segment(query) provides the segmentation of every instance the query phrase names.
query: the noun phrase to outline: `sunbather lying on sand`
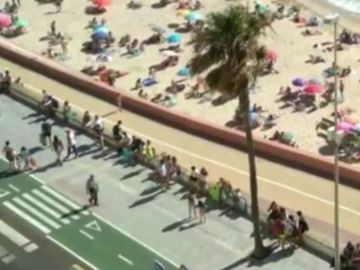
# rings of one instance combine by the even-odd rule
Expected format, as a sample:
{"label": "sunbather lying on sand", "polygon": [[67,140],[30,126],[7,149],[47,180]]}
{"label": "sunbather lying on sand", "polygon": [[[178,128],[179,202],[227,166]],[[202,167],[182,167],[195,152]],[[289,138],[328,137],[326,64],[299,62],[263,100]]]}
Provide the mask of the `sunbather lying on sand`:
{"label": "sunbather lying on sand", "polygon": [[322,35],[323,33],[319,30],[315,29],[315,30],[306,29],[301,33],[305,36],[309,36]]}
{"label": "sunbather lying on sand", "polygon": [[152,68],[158,71],[160,71],[166,69],[166,68],[176,66],[178,64],[179,58],[178,56],[169,56],[169,57],[160,63],[149,67],[149,69],[153,69]]}

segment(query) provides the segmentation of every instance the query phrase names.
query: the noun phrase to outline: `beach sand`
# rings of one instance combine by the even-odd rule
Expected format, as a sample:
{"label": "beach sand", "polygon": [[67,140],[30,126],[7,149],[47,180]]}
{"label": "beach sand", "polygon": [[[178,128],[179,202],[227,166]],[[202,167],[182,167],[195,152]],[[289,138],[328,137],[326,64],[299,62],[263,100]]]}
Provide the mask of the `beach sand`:
{"label": "beach sand", "polygon": [[[323,80],[322,71],[331,66],[333,55],[332,51],[325,53],[313,48],[313,44],[333,40],[333,35],[329,27],[319,27],[323,34],[316,36],[305,37],[300,33],[306,28],[301,28],[288,19],[274,21],[273,28],[262,40],[267,47],[278,52],[279,57],[275,67],[280,73],[261,77],[259,81],[259,90],[251,95],[252,102],[262,106],[270,112],[280,116],[277,126],[264,132],[261,128],[254,130],[257,136],[271,135],[276,130],[293,132],[300,148],[316,153],[320,153],[329,156],[325,141],[316,135],[315,126],[322,117],[330,115],[332,110],[331,104],[312,113],[300,112],[293,113],[291,108],[280,109],[281,103],[274,102],[279,98],[278,93],[280,86],[290,85],[293,78],[300,77],[308,79],[314,78]],[[52,12],[56,9],[51,4],[39,5],[34,1],[24,1],[19,16],[29,21],[31,29],[30,33],[8,40],[22,47],[39,54],[47,48],[47,43],[38,41],[48,32],[51,21],[55,19],[61,32],[71,36],[72,40],[69,45],[69,59],[60,63],[78,71],[83,67],[92,63],[91,56],[81,52],[82,43],[90,39],[91,30],[85,28],[92,16],[86,15],[84,11],[89,2],[85,0],[65,1],[63,11],[57,15]],[[132,38],[144,39],[150,37],[153,33],[150,26],[167,26],[171,23],[185,23],[184,18],[176,15],[175,3],[163,8],[152,8],[154,2],[142,0],[142,8],[135,10],[127,9],[127,2],[117,0],[113,0],[113,4],[106,13],[97,17],[106,19],[108,26],[117,40],[126,33],[130,34]],[[166,58],[159,53],[159,48],[166,48],[169,44],[147,46],[144,54],[134,58],[120,57],[125,52],[125,48],[116,47],[112,62],[106,63],[107,67],[131,73],[117,80],[116,86],[123,91],[128,91],[136,95],[138,93],[130,90],[134,85],[137,78],[146,78],[149,66],[160,62]],[[199,100],[194,99],[186,100],[183,93],[178,95],[177,105],[172,109],[208,121],[222,125],[232,119],[237,103],[236,99],[219,106],[213,106],[209,101],[199,104]],[[345,87],[345,101],[340,105],[356,109],[360,103],[359,87],[360,71],[360,64],[357,57],[360,52],[360,47],[353,45],[340,52],[338,58],[340,66],[345,67],[351,65],[353,73],[344,79]],[[172,79],[182,79],[175,74],[187,63],[191,56],[191,48],[184,44],[190,39],[190,34],[184,34],[183,51],[178,65],[156,73],[159,83],[149,88],[148,92],[152,96],[163,91],[170,83]],[[319,1],[306,0],[300,2],[310,10],[300,13],[305,17],[314,14],[326,14],[334,12],[335,8]],[[205,6],[200,12],[204,14],[213,11],[220,10],[231,4],[238,4],[246,1],[230,1],[209,0],[202,2]],[[355,31],[360,23],[356,17],[345,12],[346,18],[341,18],[340,24]],[[314,65],[305,63],[310,54],[319,54],[325,58],[327,62]],[[275,4],[269,1],[262,1],[275,8]],[[360,109],[357,113],[360,118]],[[249,1],[252,7],[253,1]],[[336,11],[341,14],[344,12]]]}

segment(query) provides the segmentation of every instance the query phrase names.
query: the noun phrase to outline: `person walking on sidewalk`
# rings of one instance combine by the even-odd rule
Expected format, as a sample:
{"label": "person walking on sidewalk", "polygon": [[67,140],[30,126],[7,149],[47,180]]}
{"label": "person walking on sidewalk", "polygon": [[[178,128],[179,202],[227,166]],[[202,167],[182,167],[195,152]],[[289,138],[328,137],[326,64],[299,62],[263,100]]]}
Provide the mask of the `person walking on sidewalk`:
{"label": "person walking on sidewalk", "polygon": [[94,205],[98,206],[98,194],[99,188],[98,184],[95,180],[94,175],[90,175],[89,179],[87,180],[86,187],[87,194],[89,195],[89,203],[90,205]]}
{"label": "person walking on sidewalk", "polygon": [[6,141],[4,147],[3,146],[2,152],[6,159],[9,163],[9,169],[12,170],[16,170],[16,155],[15,150],[11,147],[10,142],[11,141]]}
{"label": "person walking on sidewalk", "polygon": [[203,201],[199,200],[197,205],[199,210],[199,222],[202,224],[206,223],[206,214],[205,205]]}
{"label": "person walking on sidewalk", "polygon": [[55,135],[54,134],[52,145],[52,147],[56,155],[56,160],[55,162],[60,166],[62,166],[62,153],[64,149],[64,146],[62,141]]}
{"label": "person walking on sidewalk", "polygon": [[68,159],[72,153],[76,156],[74,157],[77,158],[78,157],[78,153],[76,143],[76,136],[74,131],[70,129],[68,129],[66,130],[67,148],[67,157],[66,155],[65,159]]}
{"label": "person walking on sidewalk", "polygon": [[51,143],[52,128],[51,124],[46,120],[42,123],[41,128],[40,141],[42,145],[47,146],[49,142],[49,145],[51,145]]}

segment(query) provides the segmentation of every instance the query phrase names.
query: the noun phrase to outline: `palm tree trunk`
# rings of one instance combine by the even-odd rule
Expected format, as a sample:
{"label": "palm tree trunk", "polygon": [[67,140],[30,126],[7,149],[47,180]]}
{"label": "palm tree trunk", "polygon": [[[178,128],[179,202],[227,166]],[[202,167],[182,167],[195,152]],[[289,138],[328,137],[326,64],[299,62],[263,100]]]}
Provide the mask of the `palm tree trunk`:
{"label": "palm tree trunk", "polygon": [[[243,104],[243,108],[246,137],[247,148],[249,169],[250,184],[251,202],[251,216],[253,224],[254,236],[254,250],[252,256],[257,259],[264,258],[268,254],[268,250],[264,247],[263,242],[261,237],[260,222],[259,214],[258,195],[258,188],[257,181],[256,166],[254,146],[253,140],[252,129],[249,119],[249,98],[248,93],[243,94],[243,99],[241,103]],[[240,97],[239,99],[239,107],[240,105]]]}

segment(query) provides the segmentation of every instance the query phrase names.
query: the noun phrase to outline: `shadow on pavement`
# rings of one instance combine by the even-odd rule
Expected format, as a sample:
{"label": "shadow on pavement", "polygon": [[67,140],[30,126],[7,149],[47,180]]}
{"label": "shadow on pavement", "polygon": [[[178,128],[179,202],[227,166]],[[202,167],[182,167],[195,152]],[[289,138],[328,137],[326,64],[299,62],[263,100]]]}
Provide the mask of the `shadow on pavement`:
{"label": "shadow on pavement", "polygon": [[125,180],[129,179],[138,175],[145,170],[145,168],[141,168],[139,169],[138,169],[129,173],[125,174],[121,179],[121,180]]}
{"label": "shadow on pavement", "polygon": [[263,260],[260,261],[256,260],[249,260],[248,267],[250,267],[255,266],[260,267],[269,263],[275,263],[278,261],[288,257],[292,256],[295,250],[294,248],[287,248],[285,249],[277,249],[276,252],[274,252]]}
{"label": "shadow on pavement", "polygon": [[58,166],[58,164],[55,160],[54,162],[48,164],[44,166],[38,168],[34,170],[33,169],[33,173],[45,172],[46,171],[49,169],[54,168]]}
{"label": "shadow on pavement", "polygon": [[140,199],[136,201],[132,204],[128,207],[130,208],[133,208],[147,203],[153,200],[159,195],[163,193],[163,192],[161,189],[160,191],[150,196]]}
{"label": "shadow on pavement", "polygon": [[28,149],[28,152],[31,154],[29,155],[34,155],[36,153],[44,150],[44,148],[40,146],[33,146],[35,147],[30,147],[32,148]]}
{"label": "shadow on pavement", "polygon": [[182,225],[191,220],[189,218],[185,218],[179,221],[177,221],[163,228],[162,231],[164,233],[169,232],[177,228],[178,228]]}
{"label": "shadow on pavement", "polygon": [[234,269],[239,266],[242,265],[248,261],[248,257],[243,257],[245,258],[242,258],[235,262],[223,268],[220,269],[222,270],[230,270]]}
{"label": "shadow on pavement", "polygon": [[20,171],[14,170],[3,170],[5,171],[1,171],[0,174],[0,179],[11,177],[21,173]]}
{"label": "shadow on pavement", "polygon": [[162,188],[158,185],[156,186],[154,186],[147,188],[140,193],[140,196],[144,196],[149,195],[156,192],[160,190]]}
{"label": "shadow on pavement", "polygon": [[183,225],[179,227],[179,230],[180,232],[188,230],[197,226],[201,224],[201,222],[199,221],[195,221],[197,222],[190,223],[187,225]]}
{"label": "shadow on pavement", "polygon": [[88,205],[84,205],[84,206],[78,209],[75,209],[71,211],[68,213],[62,215],[61,218],[66,218],[76,215],[80,214],[84,211],[85,211],[91,207]]}

